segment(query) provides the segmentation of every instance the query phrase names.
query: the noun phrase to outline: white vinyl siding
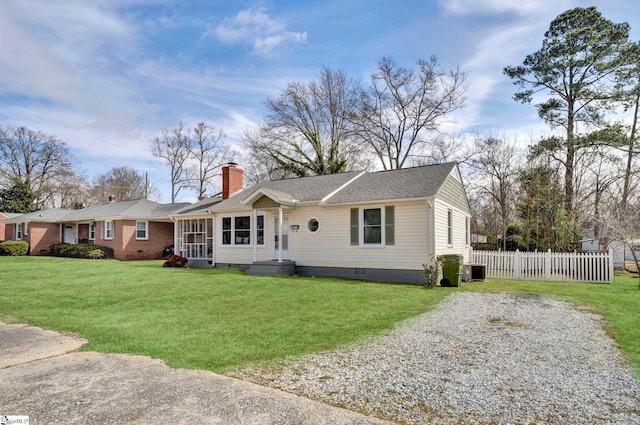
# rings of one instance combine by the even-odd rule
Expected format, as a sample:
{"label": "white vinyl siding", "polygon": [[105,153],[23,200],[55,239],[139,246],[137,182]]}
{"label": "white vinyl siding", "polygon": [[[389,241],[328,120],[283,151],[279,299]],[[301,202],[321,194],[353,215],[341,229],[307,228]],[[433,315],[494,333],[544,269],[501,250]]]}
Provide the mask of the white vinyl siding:
{"label": "white vinyl siding", "polygon": [[[434,200],[435,227],[434,231],[435,235],[435,255],[450,254],[462,254],[465,262],[469,260],[469,251],[467,242],[466,221],[469,215],[450,204],[446,203],[439,199]],[[449,230],[448,221],[449,211],[451,211],[452,224],[451,241],[449,245]]]}
{"label": "white vinyl siding", "polygon": [[[321,223],[321,231],[314,234],[304,231],[292,231],[291,236],[291,258],[300,266],[359,268],[372,268],[421,270],[428,257],[428,207],[425,201],[408,202],[394,203],[394,244],[386,243],[383,249],[364,249],[358,245],[351,245],[350,234],[350,209],[355,207],[339,206],[322,207],[314,206],[298,207],[291,212],[291,225],[299,224],[302,228],[311,216]],[[366,206],[362,208],[380,208],[379,204],[371,207]]]}

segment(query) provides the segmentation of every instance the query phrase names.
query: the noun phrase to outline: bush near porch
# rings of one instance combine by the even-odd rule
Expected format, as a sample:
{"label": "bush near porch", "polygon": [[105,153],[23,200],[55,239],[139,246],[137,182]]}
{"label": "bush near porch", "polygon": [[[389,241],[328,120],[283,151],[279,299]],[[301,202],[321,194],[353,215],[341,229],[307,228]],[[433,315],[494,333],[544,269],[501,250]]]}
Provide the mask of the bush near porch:
{"label": "bush near porch", "polygon": [[[50,246],[49,251],[52,256],[60,257],[79,258],[97,259],[108,258],[113,258],[114,253],[112,248],[91,244],[75,244],[59,243]],[[99,250],[101,254],[97,252]]]}
{"label": "bush near porch", "polygon": [[0,244],[0,256],[24,256],[28,254],[29,244],[25,241],[2,241]]}

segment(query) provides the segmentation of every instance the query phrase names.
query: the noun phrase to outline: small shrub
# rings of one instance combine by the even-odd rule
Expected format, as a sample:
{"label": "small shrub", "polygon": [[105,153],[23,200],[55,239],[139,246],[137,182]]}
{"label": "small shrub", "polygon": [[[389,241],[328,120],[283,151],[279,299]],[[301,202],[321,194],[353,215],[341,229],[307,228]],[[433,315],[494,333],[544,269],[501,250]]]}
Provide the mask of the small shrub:
{"label": "small shrub", "polygon": [[[60,243],[49,246],[51,247],[49,248],[51,255],[59,257],[80,258],[98,259],[107,258],[113,258],[113,249],[104,246],[89,244],[74,244]],[[101,254],[97,254],[99,250]]]}
{"label": "small shrub", "polygon": [[0,243],[0,256],[23,256],[27,255],[29,248],[29,244],[25,241],[5,241]]}
{"label": "small shrub", "polygon": [[88,252],[87,253],[87,257],[91,259],[100,259],[104,258],[105,254],[101,249],[95,249]]}
{"label": "small shrub", "polygon": [[442,265],[442,256],[435,257],[431,255],[432,260],[430,264],[423,264],[423,273],[425,280],[425,285],[429,287],[433,287],[437,286],[438,280],[440,276]]}
{"label": "small shrub", "polygon": [[165,258],[165,262],[163,263],[163,267],[171,267],[182,268],[186,267],[188,260],[186,257],[183,257],[179,255],[170,255],[166,257]]}

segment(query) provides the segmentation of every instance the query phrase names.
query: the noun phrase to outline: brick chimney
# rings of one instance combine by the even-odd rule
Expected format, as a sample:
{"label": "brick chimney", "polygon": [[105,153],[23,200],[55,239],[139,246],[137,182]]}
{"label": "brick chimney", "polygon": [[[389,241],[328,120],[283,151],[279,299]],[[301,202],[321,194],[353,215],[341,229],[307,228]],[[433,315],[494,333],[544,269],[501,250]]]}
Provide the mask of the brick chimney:
{"label": "brick chimney", "polygon": [[238,167],[236,163],[231,162],[222,167],[222,198],[227,199],[231,195],[243,189],[243,170]]}

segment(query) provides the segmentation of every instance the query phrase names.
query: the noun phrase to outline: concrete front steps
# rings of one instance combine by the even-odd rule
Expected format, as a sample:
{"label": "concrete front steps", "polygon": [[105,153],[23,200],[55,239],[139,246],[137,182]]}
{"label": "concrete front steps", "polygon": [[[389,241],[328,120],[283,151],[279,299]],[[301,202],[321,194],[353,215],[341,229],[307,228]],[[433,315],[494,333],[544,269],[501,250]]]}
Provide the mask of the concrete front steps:
{"label": "concrete front steps", "polygon": [[262,275],[266,276],[287,275],[293,275],[296,271],[295,261],[283,260],[281,263],[276,260],[270,261],[262,261],[253,263],[246,272],[247,275]]}

